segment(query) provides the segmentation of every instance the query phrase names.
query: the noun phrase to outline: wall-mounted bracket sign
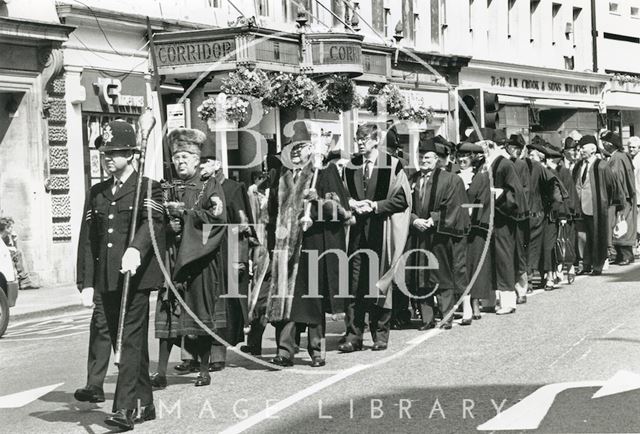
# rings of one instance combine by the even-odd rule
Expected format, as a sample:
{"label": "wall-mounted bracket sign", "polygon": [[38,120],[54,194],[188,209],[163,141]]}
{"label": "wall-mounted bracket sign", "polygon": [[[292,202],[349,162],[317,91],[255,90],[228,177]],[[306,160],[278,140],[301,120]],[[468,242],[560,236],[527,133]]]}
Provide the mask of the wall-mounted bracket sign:
{"label": "wall-mounted bracket sign", "polygon": [[316,34],[307,34],[311,47],[313,70],[314,73],[346,73],[353,76],[361,75],[363,71],[362,36],[358,35]]}
{"label": "wall-mounted bracket sign", "polygon": [[159,67],[182,65],[210,63],[221,61],[236,61],[236,42],[234,37],[228,39],[207,40],[185,41],[166,43],[158,43],[155,47],[156,57]]}
{"label": "wall-mounted bracket sign", "polygon": [[119,79],[111,78],[99,78],[93,84],[97,90],[99,99],[101,104],[108,106],[130,107],[141,108],[145,107],[145,100],[143,96],[125,95],[121,95],[122,83]]}

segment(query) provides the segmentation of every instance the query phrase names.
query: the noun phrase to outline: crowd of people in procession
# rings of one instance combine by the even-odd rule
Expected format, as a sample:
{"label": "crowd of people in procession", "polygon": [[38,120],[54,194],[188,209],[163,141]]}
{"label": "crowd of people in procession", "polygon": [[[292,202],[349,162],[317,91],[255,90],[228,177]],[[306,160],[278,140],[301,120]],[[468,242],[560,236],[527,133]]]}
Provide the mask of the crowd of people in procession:
{"label": "crowd of people in procession", "polygon": [[[624,266],[634,261],[638,212],[637,193],[640,139],[632,137],[626,149],[618,135],[603,131],[599,137],[572,132],[562,143],[550,143],[538,136],[507,135],[501,130],[480,129],[458,146],[439,136],[421,139],[415,156],[403,155],[392,121],[385,130],[370,122],[357,127],[356,153],[347,158],[318,141],[295,139],[280,155],[266,157],[263,172],[253,174],[251,187],[227,177],[211,143],[199,130],[177,129],[167,137],[177,180],[164,186],[144,177],[140,213],[133,244],[127,245],[137,174],[135,167],[136,138],[131,125],[114,120],[99,145],[112,178],[93,187],[88,195],[78,251],[78,286],[87,303],[95,305],[91,325],[87,385],[75,392],[79,401],[104,402],[103,384],[112,347],[116,342],[124,271],[133,275],[124,321],[122,354],[110,424],[125,429],[156,417],[151,388],[167,388],[167,368],[172,347],[180,347],[182,363],[174,367],[177,371],[198,373],[195,386],[209,386],[212,372],[225,369],[227,346],[241,345],[241,352],[261,357],[263,334],[268,324],[275,326],[276,355],[268,361],[281,367],[292,366],[305,329],[312,368],[326,365],[324,341],[327,315],[344,314],[345,331],[337,350],[343,354],[363,350],[364,331],[371,333],[373,351],[386,351],[392,329],[408,328],[417,321],[419,330],[450,329],[456,315],[464,327],[482,318],[483,313],[514,314],[536,285],[550,292],[581,274],[598,275],[610,264]],[[160,343],[157,371],[149,375],[148,332],[150,291],[159,289],[155,318],[155,336]]]}

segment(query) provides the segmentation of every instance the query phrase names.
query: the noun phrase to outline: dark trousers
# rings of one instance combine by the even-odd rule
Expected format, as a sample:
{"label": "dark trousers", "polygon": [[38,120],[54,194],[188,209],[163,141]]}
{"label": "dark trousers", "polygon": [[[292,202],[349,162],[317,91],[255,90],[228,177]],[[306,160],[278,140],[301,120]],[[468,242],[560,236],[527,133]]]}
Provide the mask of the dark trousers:
{"label": "dark trousers", "polygon": [[545,222],[544,216],[537,216],[529,218],[529,232],[528,255],[528,272],[531,273],[538,268],[542,257],[543,245],[544,240]]}
{"label": "dark trousers", "polygon": [[494,220],[493,246],[494,248],[494,258],[496,277],[496,289],[499,291],[515,291],[515,276],[516,272],[515,267],[516,262],[515,257],[516,253],[515,244],[516,222],[496,212]]}
{"label": "dark trousers", "polygon": [[583,216],[578,229],[580,238],[584,239],[584,242],[580,242],[578,246],[582,247],[580,252],[583,262],[583,269],[588,270],[602,271],[604,263],[595,263],[596,259],[598,256],[595,251],[596,247],[595,245],[594,221],[593,216],[582,215]]}
{"label": "dark trousers", "polygon": [[[141,406],[146,406],[153,403],[152,388],[149,376],[148,333],[149,311],[149,298],[150,292],[146,290],[132,290],[129,295],[124,323],[124,330],[120,363],[113,406],[113,412],[122,409],[136,409],[138,405],[138,399]],[[118,291],[101,293],[103,304],[112,344],[115,349],[120,311],[120,304],[122,293]]]}
{"label": "dark trousers", "polygon": [[323,319],[322,324],[300,324],[290,321],[275,323],[276,332],[277,354],[292,360],[300,343],[300,332],[306,325],[308,337],[307,351],[311,357],[323,357],[322,350],[322,341],[325,337],[325,323]]}
{"label": "dark trousers", "polygon": [[[435,322],[435,315],[434,311],[435,303],[435,299],[437,299],[438,307],[444,318],[451,311],[455,304],[454,289],[448,289],[438,288],[435,293],[435,294],[424,299],[419,300],[419,304],[422,316],[423,323],[427,324]],[[453,315],[446,321],[452,324]],[[426,289],[422,291],[428,292]]]}
{"label": "dark trousers", "polygon": [[411,313],[409,309],[410,303],[410,298],[404,293],[393,283],[392,306],[392,320],[396,321],[400,324],[405,324],[411,322]]}
{"label": "dark trousers", "polygon": [[347,332],[346,341],[358,345],[362,344],[365,322],[365,315],[369,312],[369,327],[374,343],[388,344],[391,316],[391,309],[387,309],[379,306],[380,299],[368,297],[370,285],[375,285],[375,282],[369,282],[369,261],[366,255],[361,253],[352,259],[350,270],[351,276],[357,276],[357,280],[352,280],[351,294],[355,294],[355,298],[349,300],[345,312],[347,324]]}
{"label": "dark trousers", "polygon": [[97,387],[103,389],[104,380],[107,372],[111,351],[111,339],[102,301],[102,295],[97,292],[94,295],[94,309],[90,324],[89,346],[87,368],[87,385]]}
{"label": "dark trousers", "polygon": [[632,262],[634,261],[633,248],[632,246],[615,246],[616,254],[616,262],[619,262],[625,260]]}
{"label": "dark trousers", "polygon": [[542,258],[539,264],[539,269],[541,273],[555,271],[557,265],[557,261],[554,254],[554,248],[557,240],[558,230],[556,222],[552,222],[547,219],[545,221],[542,240]]}
{"label": "dark trousers", "polygon": [[529,220],[527,219],[516,223],[516,240],[517,270],[516,270],[518,277],[529,272],[528,265],[529,224]]}

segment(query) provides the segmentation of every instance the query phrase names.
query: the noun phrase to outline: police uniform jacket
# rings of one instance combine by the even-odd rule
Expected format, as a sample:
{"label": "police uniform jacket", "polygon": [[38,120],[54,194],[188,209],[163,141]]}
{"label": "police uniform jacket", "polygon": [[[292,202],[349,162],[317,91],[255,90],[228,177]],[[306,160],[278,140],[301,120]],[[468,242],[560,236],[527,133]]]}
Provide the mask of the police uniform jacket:
{"label": "police uniform jacket", "polygon": [[[120,273],[122,256],[127,248],[137,179],[138,174],[134,171],[115,194],[111,193],[115,183],[112,178],[95,185],[90,189],[85,205],[84,217],[82,222],[78,250],[77,284],[79,288],[92,287],[98,292],[118,291],[122,289],[124,275]],[[141,264],[131,282],[133,289],[156,289],[163,285],[164,279],[152,246],[152,236],[156,239],[159,253],[164,255],[165,243],[165,215],[162,203],[162,191],[159,183],[143,176],[141,197],[135,236],[131,246],[140,252]]]}

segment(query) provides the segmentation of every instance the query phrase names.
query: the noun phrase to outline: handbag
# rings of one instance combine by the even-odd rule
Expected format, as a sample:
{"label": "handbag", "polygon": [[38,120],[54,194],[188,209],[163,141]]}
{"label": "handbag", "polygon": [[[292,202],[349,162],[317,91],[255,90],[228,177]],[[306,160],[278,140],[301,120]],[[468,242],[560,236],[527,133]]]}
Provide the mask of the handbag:
{"label": "handbag", "polygon": [[575,260],[574,240],[570,237],[568,228],[566,224],[560,224],[558,230],[557,238],[554,247],[554,255],[557,264],[573,264]]}

